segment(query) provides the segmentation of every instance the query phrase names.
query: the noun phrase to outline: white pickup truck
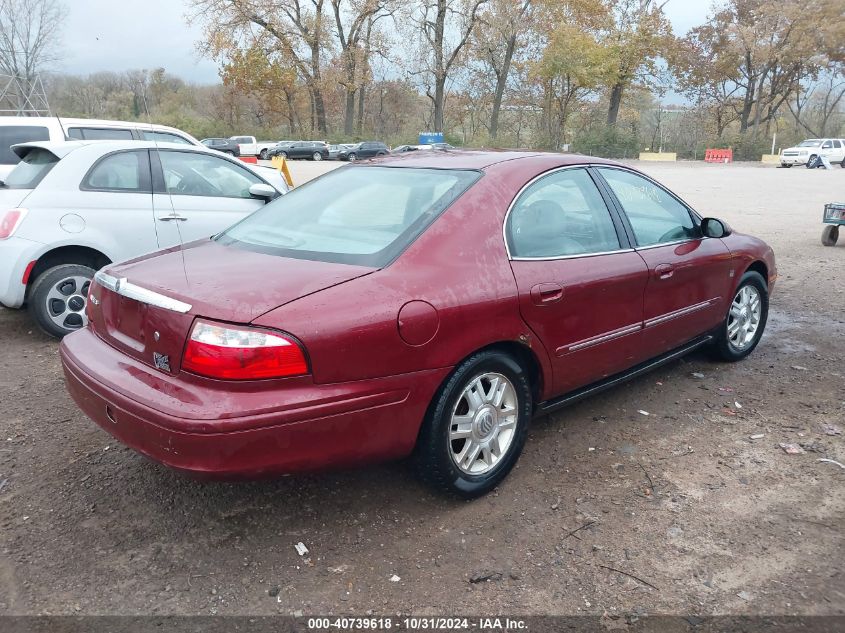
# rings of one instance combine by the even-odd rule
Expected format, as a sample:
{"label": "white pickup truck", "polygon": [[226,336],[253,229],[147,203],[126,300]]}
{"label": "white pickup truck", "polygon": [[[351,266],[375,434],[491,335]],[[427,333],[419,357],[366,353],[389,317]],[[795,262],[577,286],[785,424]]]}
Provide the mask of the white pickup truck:
{"label": "white pickup truck", "polygon": [[822,155],[832,164],[838,163],[845,169],[845,139],[825,138],[827,139],[808,139],[793,147],[782,149],[780,156],[781,165],[788,168],[794,165],[806,165],[810,160]]}
{"label": "white pickup truck", "polygon": [[241,156],[256,156],[263,160],[268,159],[267,152],[277,144],[277,141],[257,141],[254,136],[233,136],[229,139],[238,144]]}

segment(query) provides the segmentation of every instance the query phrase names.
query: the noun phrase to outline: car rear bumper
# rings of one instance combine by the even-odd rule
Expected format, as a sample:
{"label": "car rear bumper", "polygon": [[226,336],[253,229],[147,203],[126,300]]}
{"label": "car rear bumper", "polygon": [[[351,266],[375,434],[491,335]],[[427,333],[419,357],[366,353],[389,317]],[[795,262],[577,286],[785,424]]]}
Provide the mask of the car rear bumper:
{"label": "car rear bumper", "polygon": [[[86,328],[67,336],[59,347],[68,390],[83,412],[118,440],[150,458],[175,469],[217,478],[247,477],[326,469],[404,457],[411,452],[431,397],[448,372],[447,368],[385,378],[329,385],[296,386],[294,398],[287,398],[284,387],[276,393],[278,403],[274,410],[239,416],[240,411],[253,409],[255,395],[246,390],[237,393],[237,398],[221,397],[219,384],[214,388],[202,387],[159,372],[115,350]],[[182,417],[173,413],[170,401],[175,394],[186,403]],[[219,401],[244,404],[223,411]],[[209,403],[204,411],[195,403]],[[266,402],[266,389],[259,396]]]}
{"label": "car rear bumper", "polygon": [[0,242],[0,304],[10,308],[20,308],[24,303],[27,285],[23,283],[23,277],[29,263],[37,259],[45,245],[26,239],[13,236]]}

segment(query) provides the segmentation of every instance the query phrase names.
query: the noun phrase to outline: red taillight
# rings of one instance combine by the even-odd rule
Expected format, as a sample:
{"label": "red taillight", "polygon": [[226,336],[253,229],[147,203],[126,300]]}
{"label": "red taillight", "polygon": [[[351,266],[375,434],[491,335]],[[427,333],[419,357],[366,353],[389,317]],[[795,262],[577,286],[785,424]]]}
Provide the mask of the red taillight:
{"label": "red taillight", "polygon": [[302,350],[296,341],[280,333],[260,329],[219,324],[198,320],[194,325],[182,360],[182,369],[206,377],[234,380],[248,380],[287,377],[308,374],[308,367]]}
{"label": "red taillight", "polygon": [[18,208],[7,211],[0,222],[0,239],[6,239],[10,237],[21,223],[27,212],[27,209]]}

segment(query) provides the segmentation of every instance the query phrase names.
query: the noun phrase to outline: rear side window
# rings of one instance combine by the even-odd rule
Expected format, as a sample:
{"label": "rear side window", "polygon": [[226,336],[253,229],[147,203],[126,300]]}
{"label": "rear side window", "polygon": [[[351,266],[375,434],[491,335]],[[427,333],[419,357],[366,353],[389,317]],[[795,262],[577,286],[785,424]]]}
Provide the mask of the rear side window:
{"label": "rear side window", "polygon": [[142,130],[141,135],[144,140],[162,142],[167,142],[191,145],[191,143],[186,139],[178,135],[172,133],[152,131],[146,131]]}
{"label": "rear side window", "polygon": [[0,164],[7,165],[14,165],[18,163],[20,159],[10,148],[11,145],[22,143],[37,141],[45,141],[50,140],[49,131],[46,127],[36,126],[2,126],[0,129]]}
{"label": "rear side window", "polygon": [[82,189],[91,190],[129,192],[145,192],[150,191],[149,182],[149,159],[146,151],[132,151],[128,152],[121,152],[109,155],[100,160],[89,172],[83,182]]}
{"label": "rear side window", "polygon": [[481,177],[478,171],[462,170],[363,167],[339,169],[297,188],[260,209],[219,236],[218,241],[252,250],[288,257],[380,267],[390,262],[430,225],[439,214]]}
{"label": "rear side window", "polygon": [[556,172],[537,181],[524,191],[512,209],[508,218],[507,229],[509,248],[513,257],[550,258],[600,253],[619,250],[620,243],[610,214],[595,184],[584,169],[567,169]]}
{"label": "rear side window", "polygon": [[33,189],[59,161],[57,157],[46,149],[38,148],[33,148],[18,163],[8,175],[5,181],[6,186],[11,189]]}
{"label": "rear side window", "polygon": [[69,128],[68,135],[71,138],[83,140],[131,140],[134,138],[131,130],[127,129],[109,128]]}

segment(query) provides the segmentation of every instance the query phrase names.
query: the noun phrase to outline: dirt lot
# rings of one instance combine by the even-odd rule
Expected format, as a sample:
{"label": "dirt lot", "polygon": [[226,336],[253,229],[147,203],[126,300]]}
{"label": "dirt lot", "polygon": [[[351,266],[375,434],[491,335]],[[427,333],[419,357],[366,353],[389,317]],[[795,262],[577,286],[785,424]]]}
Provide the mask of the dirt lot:
{"label": "dirt lot", "polygon": [[[726,366],[698,354],[553,416],[535,420],[520,464],[497,492],[471,503],[445,499],[420,486],[402,463],[356,471],[240,484],[198,483],[152,463],[120,445],[83,416],[64,392],[56,342],[36,333],[23,313],[0,309],[0,342],[5,369],[0,375],[0,614],[272,614],[276,613],[565,614],[695,613],[700,614],[845,614],[845,470],[818,458],[845,461],[845,438],[829,424],[845,431],[845,245],[827,249],[820,245],[822,204],[845,197],[845,171],[681,164],[640,164],[702,211],[769,240],[777,253],[780,273],[766,335],[757,351],[745,362]],[[332,165],[294,163],[294,175],[300,180]],[[807,452],[790,456],[777,446],[780,442],[801,443]],[[300,558],[293,545],[305,542],[309,555]]]}

